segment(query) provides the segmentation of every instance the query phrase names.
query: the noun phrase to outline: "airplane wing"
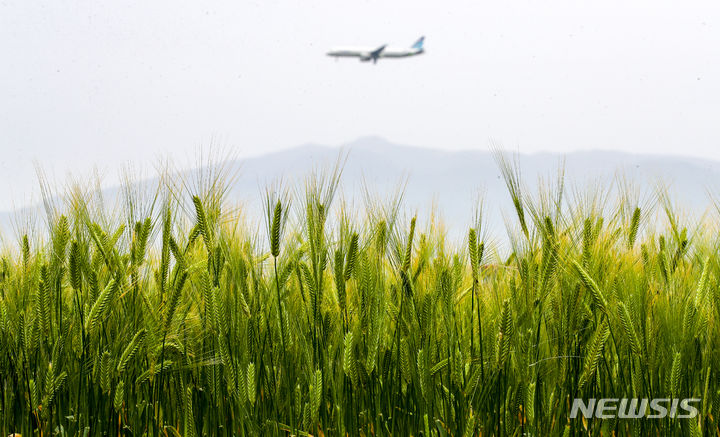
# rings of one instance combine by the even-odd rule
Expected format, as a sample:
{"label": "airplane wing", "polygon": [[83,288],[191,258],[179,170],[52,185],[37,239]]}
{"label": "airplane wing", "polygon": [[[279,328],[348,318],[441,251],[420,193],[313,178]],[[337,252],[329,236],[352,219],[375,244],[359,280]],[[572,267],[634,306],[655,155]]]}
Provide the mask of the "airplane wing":
{"label": "airplane wing", "polygon": [[387,44],[380,46],[379,48],[375,50],[370,53],[370,57],[375,60],[380,57],[380,55],[382,52],[387,46]]}
{"label": "airplane wing", "polygon": [[381,46],[375,50],[371,52],[370,53],[368,59],[368,60],[372,59],[373,63],[377,63],[377,61],[383,51],[387,46],[387,44]]}

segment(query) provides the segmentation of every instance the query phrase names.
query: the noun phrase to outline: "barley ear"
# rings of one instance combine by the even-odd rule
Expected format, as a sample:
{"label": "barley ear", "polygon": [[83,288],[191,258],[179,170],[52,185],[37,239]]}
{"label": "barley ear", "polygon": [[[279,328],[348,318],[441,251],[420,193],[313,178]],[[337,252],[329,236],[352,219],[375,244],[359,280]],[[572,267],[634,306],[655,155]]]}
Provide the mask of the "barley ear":
{"label": "barley ear", "polygon": [[280,253],[280,231],[282,211],[282,206],[279,200],[275,205],[271,229],[271,253],[273,257],[278,257]]}

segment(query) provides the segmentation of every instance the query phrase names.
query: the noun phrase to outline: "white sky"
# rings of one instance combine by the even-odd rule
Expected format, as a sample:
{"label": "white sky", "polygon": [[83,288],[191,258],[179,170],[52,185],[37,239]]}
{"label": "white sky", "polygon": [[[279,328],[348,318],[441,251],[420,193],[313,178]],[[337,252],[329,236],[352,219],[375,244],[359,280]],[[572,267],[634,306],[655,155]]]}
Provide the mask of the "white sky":
{"label": "white sky", "polygon": [[[228,2],[0,0],[0,210],[28,203],[36,183],[33,160],[38,160],[51,176],[62,182],[69,171],[84,174],[97,164],[109,185],[117,182],[117,169],[129,161],[151,167],[160,156],[170,156],[183,165],[191,165],[199,146],[213,142],[232,149],[239,156],[253,155],[309,142],[338,145],[364,135],[380,135],[394,142],[450,149],[487,148],[490,139],[523,152],[601,149],[684,154],[720,159],[720,4],[715,1],[520,1],[496,2],[456,1],[232,1]],[[426,54],[416,58],[380,61],[377,66],[348,59],[336,61],[323,55],[332,45],[410,45],[424,33]]]}

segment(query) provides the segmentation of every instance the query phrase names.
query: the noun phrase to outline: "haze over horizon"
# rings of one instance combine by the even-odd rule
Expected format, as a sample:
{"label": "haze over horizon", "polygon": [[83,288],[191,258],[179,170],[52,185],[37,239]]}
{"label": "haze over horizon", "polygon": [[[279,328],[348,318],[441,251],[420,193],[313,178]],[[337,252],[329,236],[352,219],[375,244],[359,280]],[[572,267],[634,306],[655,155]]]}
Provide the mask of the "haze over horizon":
{"label": "haze over horizon", "polygon": [[[280,180],[293,194],[293,204],[300,207],[305,180],[314,172],[326,173],[343,157],[343,166],[338,195],[331,214],[335,215],[343,204],[362,217],[368,193],[373,201],[386,202],[402,189],[401,215],[406,218],[416,213],[422,227],[429,223],[431,215],[445,224],[449,236],[454,240],[462,239],[473,218],[478,199],[484,204],[483,227],[491,238],[501,241],[507,237],[506,225],[514,223],[513,207],[501,171],[493,154],[488,151],[451,151],[394,144],[378,137],[362,137],[342,148],[308,144],[264,155],[223,162],[225,176],[235,176],[228,188],[225,209],[230,212],[240,207],[240,216],[256,224],[262,221],[264,189]],[[682,215],[682,224],[690,226],[708,212],[714,218],[718,213],[720,186],[720,161],[693,158],[605,151],[580,151],[566,154],[548,153],[522,154],[517,156],[525,194],[535,198],[540,187],[554,186],[560,167],[564,164],[565,205],[570,206],[580,199],[602,199],[603,208],[610,208],[629,194],[628,202],[641,207],[645,214],[658,213],[661,220],[665,218],[657,201],[657,187],[667,192],[676,212]],[[39,200],[28,208],[9,212],[0,210],[0,237],[16,234],[32,223],[39,225],[45,221],[45,212]],[[117,186],[107,186],[101,193],[109,213],[122,210],[122,190]],[[145,174],[146,180],[129,179],[150,197],[165,167],[160,167],[160,173]],[[49,180],[50,195],[64,196],[63,185]],[[185,172],[183,177],[191,186],[201,173],[196,169]],[[67,205],[55,197],[52,203],[62,209]],[[182,191],[183,198],[189,196],[190,192]]]}
{"label": "haze over horizon", "polygon": [[[446,149],[434,147],[395,143],[377,135],[365,135],[350,141],[334,145],[309,142],[266,152],[259,151],[241,154],[229,147],[216,144],[198,147],[194,155],[175,157],[168,154],[159,154],[145,163],[131,160],[113,165],[94,164],[84,168],[66,168],[64,174],[55,171],[55,167],[35,158],[31,163],[33,167],[31,172],[23,177],[23,182],[10,181],[8,176],[0,174],[7,182],[0,186],[0,213],[6,213],[32,206],[42,202],[38,170],[44,179],[59,195],[72,181],[87,181],[98,182],[103,190],[114,189],[121,185],[124,172],[129,171],[131,176],[144,180],[155,179],[160,171],[168,165],[171,171],[194,171],[203,162],[209,159],[216,163],[228,160],[235,162],[242,167],[247,162],[261,161],[276,156],[295,155],[297,151],[312,148],[326,149],[324,159],[302,168],[307,174],[313,168],[330,167],[339,154],[347,152],[349,156],[371,144],[377,149],[378,145],[389,145],[396,149],[404,149],[435,153],[442,153],[445,157],[466,153],[490,154],[492,146],[497,146],[510,155],[517,155],[525,165],[532,165],[531,159],[539,157],[556,162],[569,156],[590,154],[609,157],[629,157],[657,159],[670,163],[675,159],[695,163],[704,167],[720,169],[720,159],[707,159],[689,154],[667,154],[628,150],[587,149],[564,152],[556,152],[549,150],[539,150],[527,152],[505,147],[497,143],[482,150],[474,149]],[[413,172],[412,165],[397,169],[397,173],[392,175],[398,181]],[[603,167],[605,171],[604,177],[611,177],[620,167]],[[14,190],[19,186],[25,189],[25,194],[21,196],[14,195]],[[583,169],[571,169],[581,174]],[[428,193],[427,199],[433,198],[433,193]],[[242,170],[239,175],[242,179],[245,175]],[[678,177],[669,172],[668,177]],[[253,176],[258,172],[253,170]],[[428,170],[423,167],[420,171]]]}

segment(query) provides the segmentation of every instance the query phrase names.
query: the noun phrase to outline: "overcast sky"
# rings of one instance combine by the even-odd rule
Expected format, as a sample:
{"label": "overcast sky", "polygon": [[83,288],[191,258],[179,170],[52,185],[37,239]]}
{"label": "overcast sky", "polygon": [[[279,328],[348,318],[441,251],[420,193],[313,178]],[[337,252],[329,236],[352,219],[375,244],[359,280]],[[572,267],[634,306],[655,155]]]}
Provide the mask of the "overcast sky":
{"label": "overcast sky", "polygon": [[[399,143],[451,149],[487,148],[491,139],[521,152],[601,149],[684,154],[720,159],[720,4],[715,1],[559,1],[447,2],[393,1],[229,1],[225,2],[0,0],[0,210],[27,203],[35,183],[34,159],[61,182],[69,171],[85,174],[96,164],[110,185],[117,181],[117,169],[127,162],[151,166],[161,157],[171,156],[181,165],[191,164],[200,146],[216,143],[240,156],[255,155],[309,142],[337,145],[365,135],[378,135]],[[351,59],[332,60],[324,55],[332,45],[410,46],[421,35],[426,35],[425,55],[402,60],[384,59],[374,65]]]}

